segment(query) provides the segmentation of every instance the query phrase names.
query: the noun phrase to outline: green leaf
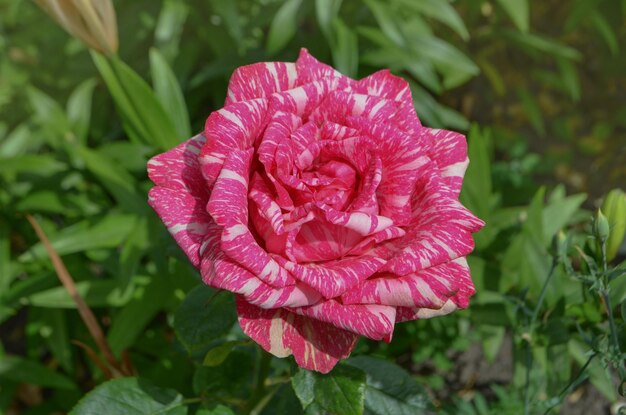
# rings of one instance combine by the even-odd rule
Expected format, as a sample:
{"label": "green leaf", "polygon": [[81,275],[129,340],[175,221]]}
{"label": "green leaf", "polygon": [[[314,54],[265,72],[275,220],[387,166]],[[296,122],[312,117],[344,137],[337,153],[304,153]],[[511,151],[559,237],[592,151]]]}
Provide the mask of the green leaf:
{"label": "green leaf", "polygon": [[68,214],[68,209],[62,200],[63,196],[58,191],[46,190],[35,191],[28,194],[17,203],[15,205],[15,210],[19,212],[47,212],[64,214]]}
{"label": "green leaf", "polygon": [[509,16],[516,26],[521,32],[527,32],[529,29],[529,5],[527,0],[497,0],[498,3],[504,10]]}
{"label": "green leaf", "polygon": [[570,96],[574,101],[578,101],[581,95],[579,78],[577,72],[575,65],[568,60],[561,58],[557,60],[559,66],[561,81],[565,90]]}
{"label": "green leaf", "polygon": [[617,254],[626,234],[626,193],[620,189],[617,188],[610,191],[604,198],[601,208],[609,223],[610,229],[609,239],[606,242],[606,250],[607,258],[610,262]]}
{"label": "green leaf", "polygon": [[315,389],[316,377],[314,372],[301,369],[292,377],[292,386],[296,395],[305,409],[314,402],[315,396]]}
{"label": "green leaf", "polygon": [[[0,218],[0,292],[5,294],[14,278],[13,271],[12,273],[11,254],[10,227]],[[0,298],[3,296],[0,293]]]}
{"label": "green leaf", "polygon": [[[128,295],[124,295],[117,281],[111,280],[96,280],[92,281],[80,281],[76,283],[76,287],[77,291],[89,306],[93,307],[118,306],[125,304],[128,300]],[[76,304],[65,288],[61,286],[41,291],[24,298],[23,302],[35,307],[56,308],[66,308],[71,309],[76,308]]]}
{"label": "green leaf", "polygon": [[92,150],[82,146],[75,149],[78,155],[83,161],[86,167],[104,186],[113,196],[118,203],[128,212],[141,213],[145,213],[147,209],[147,205],[144,199],[135,187],[136,180],[127,170],[116,161],[111,159],[102,152],[97,150]]}
{"label": "green leaf", "polygon": [[7,135],[0,140],[0,158],[8,158],[12,156],[24,155],[30,148],[37,147],[38,141],[34,137],[27,123],[22,123],[16,127]]}
{"label": "green leaf", "polygon": [[485,129],[481,130],[477,125],[473,125],[468,136],[469,137],[468,148],[468,155],[470,162],[466,172],[463,185],[460,196],[461,202],[469,209],[480,218],[486,222],[486,226],[481,231],[474,235],[477,248],[483,248],[489,245],[493,239],[497,234],[497,229],[491,222],[491,215],[493,211],[497,196],[493,194],[491,172],[491,158],[490,154],[491,140],[491,130]]}
{"label": "green leaf", "polygon": [[592,17],[591,20],[594,26],[607,45],[610,51],[613,56],[617,56],[619,51],[619,43],[616,35],[614,31],[606,19],[599,12],[594,10],[592,13]]}
{"label": "green leaf", "polygon": [[512,324],[510,319],[506,311],[506,305],[502,302],[491,302],[483,304],[473,304],[471,312],[471,319],[477,324],[484,325],[508,327]]}
{"label": "green leaf", "polygon": [[463,21],[455,10],[447,0],[421,0],[417,1],[409,0],[401,0],[398,2],[406,8],[404,9],[413,9],[424,15],[439,21],[446,25],[456,32],[463,40],[467,41],[469,38],[469,33]]}
{"label": "green leaf", "polygon": [[152,320],[156,316],[159,311],[166,307],[168,298],[172,297],[172,289],[164,278],[153,278],[147,286],[136,288],[132,298],[115,316],[107,333],[107,339],[114,354],[119,355],[122,351],[135,343],[146,327]]}
{"label": "green leaf", "polygon": [[166,59],[170,62],[178,55],[179,43],[185,22],[189,13],[189,6],[183,2],[176,0],[165,0],[162,6],[159,14],[154,32],[155,41],[155,45],[162,52]]}
{"label": "green leaf", "polygon": [[[45,329],[40,331],[55,358],[58,360],[65,371],[71,374],[73,369],[72,356],[72,350],[67,326],[65,312],[60,309],[54,308],[52,309],[42,310],[36,315],[38,320],[44,325]],[[33,309],[28,311],[33,314]]]}
{"label": "green leaf", "polygon": [[427,393],[414,379],[409,373],[396,365],[381,359],[365,356],[353,357],[347,361],[348,365],[355,367],[366,373],[365,402],[365,407],[369,413],[380,415],[413,415],[425,413],[432,409]]}
{"label": "green leaf", "polygon": [[[591,382],[599,392],[611,402],[615,402],[618,398],[617,394],[614,387],[611,374],[608,368],[601,362],[601,358],[595,358],[588,367],[589,378]],[[591,352],[592,352],[587,345],[578,340],[571,339],[568,343],[568,349],[570,356],[574,358],[578,363],[579,365],[583,365],[588,359]]]}
{"label": "green leaf", "polygon": [[208,409],[201,409],[196,412],[196,415],[235,415],[235,413],[228,407],[221,404],[218,404],[216,407],[210,410]]}
{"label": "green leaf", "polygon": [[201,366],[194,372],[193,385],[195,393],[204,396],[209,396],[217,398],[221,397],[249,399],[253,383],[253,378],[250,374],[254,372],[254,365],[251,350],[233,350],[218,368],[206,366]]}
{"label": "green leaf", "polygon": [[397,19],[392,14],[388,6],[377,0],[365,0],[365,3],[374,16],[382,32],[395,44],[400,47],[405,47],[407,42],[404,36],[397,25]]}
{"label": "green leaf", "polygon": [[543,228],[543,240],[546,245],[549,244],[558,231],[562,229],[569,224],[571,220],[577,212],[579,208],[586,199],[588,195],[584,194],[578,194],[567,197],[559,197],[551,198],[548,203],[544,208],[542,212]]}
{"label": "green leaf", "polygon": [[131,139],[149,144],[158,149],[165,150],[169,149],[180,143],[185,137],[179,137],[170,117],[163,108],[154,93],[143,79],[133,70],[116,57],[108,58],[93,52],[92,57],[112,96],[118,109],[119,114],[123,121],[125,129]]}
{"label": "green leaf", "polygon": [[191,136],[188,112],[185,102],[178,80],[164,57],[158,49],[152,48],[150,51],[150,66],[153,84],[155,93],[161,104],[170,116],[173,122],[179,137],[186,138]]}
{"label": "green leaf", "polygon": [[65,134],[70,130],[69,122],[61,106],[49,96],[43,92],[33,87],[29,86],[26,90],[27,97],[34,113],[34,117],[42,127],[46,130],[49,143],[54,146],[58,146],[61,138],[65,138]]}
{"label": "green leaf", "polygon": [[480,71],[477,65],[455,47],[449,43],[435,37],[427,35],[415,35],[411,37],[412,49],[415,54],[424,58],[431,60],[435,67],[443,75],[443,87],[449,89],[454,88],[464,83],[474,76],[478,75]]}
{"label": "green leaf", "polygon": [[295,35],[297,27],[297,14],[303,0],[286,0],[276,13],[270,25],[266,48],[268,54],[273,55],[283,49],[293,37]]}
{"label": "green leaf", "polygon": [[0,357],[0,380],[10,380],[14,382],[64,389],[73,389],[77,387],[70,379],[36,362],[16,356],[5,355]]}
{"label": "green leaf", "polygon": [[354,78],[357,77],[359,56],[358,53],[358,39],[355,33],[350,30],[338,17],[334,22],[333,26],[336,37],[335,47],[332,48],[332,55],[335,68],[340,72],[350,77]]}
{"label": "green leaf", "polygon": [[[406,70],[421,83],[435,93],[440,93],[442,89],[438,76],[431,62],[422,58],[415,56],[415,54],[397,47],[391,42],[386,39],[382,33],[376,29],[366,30],[360,29],[359,33],[381,46],[379,49],[368,51],[361,56],[361,62],[375,66],[386,67],[393,71]],[[379,41],[381,36],[383,41]]]}
{"label": "green leaf", "polygon": [[0,174],[13,176],[17,174],[24,173],[45,176],[51,176],[57,173],[67,170],[67,164],[57,160],[54,156],[48,155],[43,155],[27,154],[18,156],[3,158],[5,157],[0,157]]}
{"label": "green leaf", "polygon": [[215,13],[223,19],[225,27],[229,34],[240,48],[241,44],[244,39],[244,34],[242,29],[244,26],[241,21],[238,8],[239,3],[231,0],[210,0],[211,5]]}
{"label": "green leaf", "polygon": [[343,0],[315,0],[315,8],[317,21],[325,37],[331,41],[333,38],[333,23],[338,16],[341,5]]}
{"label": "green leaf", "polygon": [[581,53],[577,50],[554,40],[541,36],[529,33],[524,34],[517,32],[507,30],[502,33],[507,38],[518,44],[531,50],[542,52],[550,56],[552,55],[575,61],[578,61],[582,59]]}
{"label": "green leaf", "polygon": [[[131,215],[109,214],[100,221],[92,225],[87,221],[83,221],[64,229],[53,235],[49,235],[50,242],[59,254],[62,255],[85,251],[91,249],[110,248],[117,247],[128,235],[131,230],[137,217]],[[40,242],[32,246],[30,250],[22,254],[18,259],[22,262],[29,262],[35,260],[47,260],[48,256],[43,244]]]}
{"label": "green leaf", "polygon": [[235,309],[234,298],[229,292],[219,292],[202,284],[190,291],[175,313],[174,327],[179,339],[185,346],[189,352],[195,351],[218,339],[229,331],[237,320]]}
{"label": "green leaf", "polygon": [[80,143],[84,145],[86,143],[91,117],[92,101],[93,91],[97,83],[96,79],[87,79],[77,86],[68,99],[66,111],[70,126]]}
{"label": "green leaf", "polygon": [[338,365],[329,373],[324,375],[316,372],[312,372],[301,369],[292,379],[293,388],[304,409],[312,405],[317,405],[325,411],[329,413],[351,415],[359,415],[363,413],[364,407],[365,373],[355,367],[344,365]]}
{"label": "green leaf", "polygon": [[109,381],[101,384],[80,400],[70,413],[70,415],[92,415],[113,414],[136,415],[187,415],[187,409],[183,404],[182,395],[171,389],[160,388],[143,379],[135,378],[123,378]]}
{"label": "green leaf", "polygon": [[233,349],[235,347],[242,344],[242,341],[227,341],[209,350],[206,354],[203,361],[203,365],[211,367],[218,366],[225,361]]}
{"label": "green leaf", "polygon": [[534,129],[541,135],[545,135],[546,131],[541,110],[535,98],[530,94],[528,90],[521,88],[517,91],[523,107],[530,122]]}

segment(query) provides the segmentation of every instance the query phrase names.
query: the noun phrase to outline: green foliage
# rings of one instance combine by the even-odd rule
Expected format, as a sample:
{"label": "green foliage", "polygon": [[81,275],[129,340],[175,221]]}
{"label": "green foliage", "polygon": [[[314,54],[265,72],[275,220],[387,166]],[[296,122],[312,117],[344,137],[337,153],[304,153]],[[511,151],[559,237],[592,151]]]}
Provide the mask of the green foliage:
{"label": "green foliage", "polygon": [[116,413],[132,415],[158,414],[169,415],[183,415],[188,413],[187,408],[183,405],[182,396],[173,390],[157,387],[141,378],[124,378],[109,381],[101,384],[83,398],[70,413],[77,415],[93,415],[107,413]]}

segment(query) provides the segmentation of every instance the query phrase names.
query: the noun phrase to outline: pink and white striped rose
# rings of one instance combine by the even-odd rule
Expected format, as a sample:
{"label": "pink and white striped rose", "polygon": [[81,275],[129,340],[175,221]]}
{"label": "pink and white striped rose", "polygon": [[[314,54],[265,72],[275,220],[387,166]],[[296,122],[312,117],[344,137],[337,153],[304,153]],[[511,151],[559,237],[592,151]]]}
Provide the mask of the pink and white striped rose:
{"label": "pink and white striped rose", "polygon": [[357,81],[344,76],[302,50],[296,63],[270,62],[240,67],[231,75],[225,107],[210,114],[202,133],[149,161],[148,174],[156,186],[150,191],[149,202],[208,285],[235,293],[240,324],[244,332],[269,352],[281,358],[292,354],[300,367],[326,373],[351,352],[359,336],[390,342],[396,322],[439,316],[467,306],[474,289],[465,257],[473,250],[472,234],[484,225],[457,200],[468,161],[465,137],[458,133],[423,127],[415,113],[408,83],[384,70]]}

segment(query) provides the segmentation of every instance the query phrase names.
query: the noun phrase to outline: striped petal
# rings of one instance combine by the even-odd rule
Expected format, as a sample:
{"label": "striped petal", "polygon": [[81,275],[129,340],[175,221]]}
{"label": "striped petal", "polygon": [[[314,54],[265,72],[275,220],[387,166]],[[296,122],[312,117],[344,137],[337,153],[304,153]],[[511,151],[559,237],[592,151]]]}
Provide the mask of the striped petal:
{"label": "striped petal", "polygon": [[248,101],[232,104],[212,113],[208,118],[205,124],[204,134],[206,141],[200,153],[200,163],[202,167],[202,172],[208,186],[212,186],[220,171],[227,155],[234,149],[246,150],[252,147],[265,127],[265,123],[268,101],[262,98]]}
{"label": "striped petal", "polygon": [[295,64],[297,69],[298,77],[300,83],[303,84],[315,81],[323,78],[330,77],[345,78],[343,75],[330,66],[320,62],[309,53],[307,49],[302,48]]}
{"label": "striped petal", "polygon": [[396,308],[382,305],[363,305],[357,304],[345,305],[338,301],[330,299],[311,306],[289,309],[295,313],[331,324],[334,326],[369,338],[373,340],[383,340],[390,341],[393,332],[396,315]]}
{"label": "striped petal", "polygon": [[260,345],[267,351],[277,357],[285,357],[293,355],[297,364],[303,368],[327,374],[337,363],[340,359],[347,358],[358,340],[358,335],[321,321],[292,313],[284,309],[272,310],[267,310],[256,307],[248,303],[240,297],[237,297],[237,310],[239,317],[239,323],[244,333]]}
{"label": "striped petal", "polygon": [[202,197],[208,198],[208,190],[200,171],[200,165],[198,160],[198,156],[207,139],[201,134],[200,134],[182,143],[168,151],[154,157],[147,163],[149,179],[156,185],[175,190],[179,190]]}
{"label": "striped petal", "polygon": [[221,247],[228,256],[248,269],[264,282],[277,287],[295,284],[294,280],[287,271],[280,267],[256,241],[250,231],[248,226],[248,179],[253,150],[234,150],[227,156],[222,169],[217,179],[207,206],[207,210],[211,215],[217,224],[223,227],[223,232],[221,240]]}
{"label": "striped petal", "polygon": [[441,308],[437,309],[421,308],[414,308],[398,307],[396,315],[396,323],[408,321],[418,320],[444,316],[453,312],[460,308],[451,300],[447,300]]}
{"label": "striped petal", "polygon": [[221,250],[210,251],[203,257],[201,265],[201,272],[203,280],[206,284],[215,288],[227,290],[242,295],[250,303],[262,308],[301,307],[317,303],[321,298],[320,294],[311,288],[303,284],[290,285],[283,287],[274,287],[265,283],[252,273],[228,257]]}
{"label": "striped petal", "polygon": [[[391,274],[383,274],[379,277],[368,279],[358,287],[349,291],[342,296],[343,304],[380,304],[401,307],[439,309],[452,297],[459,293],[462,295],[458,298],[467,300],[475,292],[470,275],[470,270],[464,257],[435,266],[410,274],[401,277]],[[463,308],[468,305],[464,303],[458,305]]]}
{"label": "striped petal", "polygon": [[339,296],[348,290],[356,286],[382,268],[385,262],[382,258],[366,255],[358,257],[350,257],[318,263],[300,264],[278,258],[276,260],[297,279],[306,284],[314,288],[326,298],[334,298]]}
{"label": "striped petal", "polygon": [[207,202],[209,194],[200,171],[200,167],[197,157],[205,141],[203,135],[198,135],[174,148],[151,159],[148,163],[148,173],[150,178],[157,186],[151,189],[149,193],[149,203],[161,218],[171,234],[188,257],[194,266],[200,266],[200,246],[204,242],[207,229],[216,225],[203,207]]}
{"label": "striped petal", "polygon": [[467,143],[465,137],[461,134],[451,131],[430,129],[429,133],[433,138],[433,145],[430,150],[430,157],[436,163],[439,168],[441,177],[444,183],[453,193],[457,198],[460,192],[465,172],[469,163],[467,152]]}
{"label": "striped petal", "polygon": [[423,172],[412,195],[411,204],[413,208],[411,221],[407,227],[408,231],[406,236],[400,240],[393,240],[374,249],[382,257],[394,256],[385,265],[384,270],[398,275],[404,275],[458,258],[468,254],[473,250],[474,244],[470,233],[478,231],[485,223],[477,218],[450,195],[449,189],[443,184],[435,171],[429,169]]}
{"label": "striped petal", "polygon": [[298,76],[295,63],[274,62],[264,62],[243,66],[236,69],[231,76],[228,87],[228,91],[225,105],[237,102],[267,97],[274,93],[294,88],[298,83]]}
{"label": "striped petal", "polygon": [[407,81],[399,77],[393,75],[387,70],[381,70],[359,81],[353,89],[356,92],[379,97],[395,101],[400,103],[399,107],[391,120],[396,127],[410,135],[416,135],[423,129],[414,108],[410,87]]}

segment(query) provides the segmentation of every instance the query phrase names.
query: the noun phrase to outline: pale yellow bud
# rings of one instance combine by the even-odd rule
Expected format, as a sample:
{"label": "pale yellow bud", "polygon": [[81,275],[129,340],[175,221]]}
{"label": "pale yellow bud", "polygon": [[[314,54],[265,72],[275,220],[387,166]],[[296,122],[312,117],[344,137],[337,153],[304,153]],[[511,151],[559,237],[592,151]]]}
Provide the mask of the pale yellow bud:
{"label": "pale yellow bud", "polygon": [[43,10],[53,18],[68,32],[82,41],[89,47],[101,53],[108,55],[116,54],[118,49],[118,37],[115,11],[111,0],[34,0]]}

